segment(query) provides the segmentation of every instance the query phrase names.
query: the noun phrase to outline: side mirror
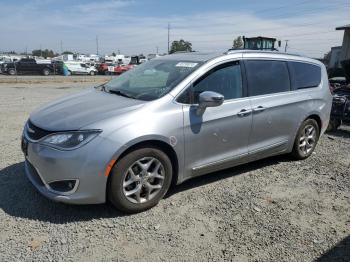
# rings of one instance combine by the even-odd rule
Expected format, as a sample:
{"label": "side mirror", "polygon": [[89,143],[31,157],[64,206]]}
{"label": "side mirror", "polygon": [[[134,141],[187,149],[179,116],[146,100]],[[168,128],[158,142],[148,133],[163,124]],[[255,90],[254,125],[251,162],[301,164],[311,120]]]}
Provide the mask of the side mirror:
{"label": "side mirror", "polygon": [[218,93],[211,91],[205,91],[199,94],[199,104],[197,110],[197,115],[203,114],[206,108],[209,107],[216,107],[222,105],[224,101],[224,96]]}

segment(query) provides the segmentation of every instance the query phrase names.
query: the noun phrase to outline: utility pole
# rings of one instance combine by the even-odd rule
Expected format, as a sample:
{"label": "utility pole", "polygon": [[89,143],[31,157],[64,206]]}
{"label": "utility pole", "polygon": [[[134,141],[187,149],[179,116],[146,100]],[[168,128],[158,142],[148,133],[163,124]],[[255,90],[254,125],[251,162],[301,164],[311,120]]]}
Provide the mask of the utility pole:
{"label": "utility pole", "polygon": [[40,43],[40,57],[42,57],[42,47]]}
{"label": "utility pole", "polygon": [[61,39],[60,44],[60,49],[62,55],[63,52],[63,43]]}
{"label": "utility pole", "polygon": [[159,52],[159,49],[157,45],[156,47],[156,52],[157,56]]}
{"label": "utility pole", "polygon": [[288,41],[290,40],[285,40],[285,54],[287,51],[288,45]]}
{"label": "utility pole", "polygon": [[99,53],[99,48],[98,37],[96,34],[96,46],[97,56]]}
{"label": "utility pole", "polygon": [[168,55],[170,52],[170,23],[168,23]]}

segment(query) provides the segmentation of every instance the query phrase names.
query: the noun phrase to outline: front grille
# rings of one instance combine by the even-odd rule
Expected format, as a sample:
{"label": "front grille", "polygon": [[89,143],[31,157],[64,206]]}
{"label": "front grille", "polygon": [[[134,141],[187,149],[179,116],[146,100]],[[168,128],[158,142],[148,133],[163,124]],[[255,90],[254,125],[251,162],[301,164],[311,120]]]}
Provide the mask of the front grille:
{"label": "front grille", "polygon": [[29,120],[28,120],[26,128],[26,133],[28,137],[29,138],[33,140],[38,140],[52,133],[54,133],[53,132],[42,129],[36,126]]}

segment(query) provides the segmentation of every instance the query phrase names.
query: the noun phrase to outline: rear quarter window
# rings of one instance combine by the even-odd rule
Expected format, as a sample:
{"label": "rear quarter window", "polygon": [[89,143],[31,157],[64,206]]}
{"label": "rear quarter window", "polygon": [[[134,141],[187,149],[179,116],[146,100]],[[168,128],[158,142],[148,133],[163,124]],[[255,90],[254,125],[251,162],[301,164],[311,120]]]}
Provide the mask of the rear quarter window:
{"label": "rear quarter window", "polygon": [[248,84],[248,92],[249,96],[255,96],[290,91],[291,89],[287,62],[283,61],[265,60],[245,60],[246,72]]}
{"label": "rear quarter window", "polygon": [[319,66],[311,64],[300,62],[288,62],[291,78],[292,88],[293,90],[309,88],[316,87],[320,84],[321,80],[321,69]]}

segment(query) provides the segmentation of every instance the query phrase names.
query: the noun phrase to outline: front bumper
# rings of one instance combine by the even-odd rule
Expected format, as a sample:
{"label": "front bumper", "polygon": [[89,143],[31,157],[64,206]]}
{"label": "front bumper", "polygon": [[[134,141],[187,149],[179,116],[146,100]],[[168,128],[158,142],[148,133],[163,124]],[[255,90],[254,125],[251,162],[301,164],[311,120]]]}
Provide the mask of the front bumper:
{"label": "front bumper", "polygon": [[[46,197],[54,201],[75,204],[93,204],[104,203],[106,200],[106,194],[107,178],[103,173],[115,151],[111,142],[106,139],[99,137],[96,138],[80,148],[70,151],[62,151],[41,144],[36,142],[30,142],[24,137],[26,145],[25,156],[25,172],[27,177],[40,193]],[[56,181],[61,181],[64,180],[73,180],[77,181],[77,186],[70,192],[59,192],[55,191],[50,188],[50,183]]]}

